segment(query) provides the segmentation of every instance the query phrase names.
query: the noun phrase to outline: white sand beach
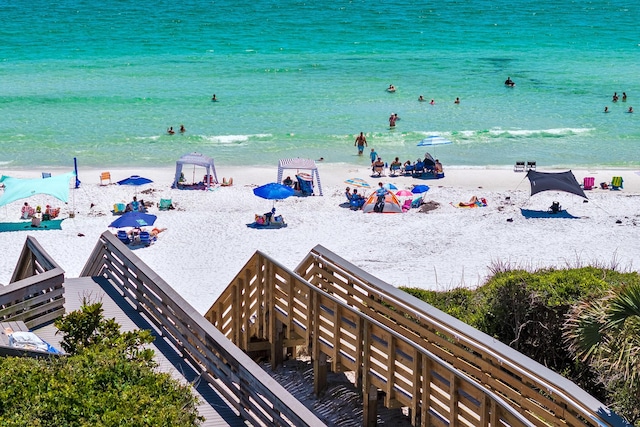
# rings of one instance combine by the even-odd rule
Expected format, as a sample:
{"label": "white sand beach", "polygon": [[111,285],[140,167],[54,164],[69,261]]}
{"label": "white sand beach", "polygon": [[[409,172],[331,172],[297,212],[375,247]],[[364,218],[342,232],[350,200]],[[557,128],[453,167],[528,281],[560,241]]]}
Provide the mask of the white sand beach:
{"label": "white sand beach", "polygon": [[[530,186],[525,174],[508,169],[483,169],[445,168],[446,177],[439,180],[420,180],[407,177],[372,179],[370,169],[352,165],[318,163],[325,196],[293,197],[275,202],[277,213],[283,216],[289,227],[281,229],[258,230],[247,227],[255,215],[271,210],[272,202],[255,196],[251,189],[277,179],[277,168],[233,168],[217,165],[218,179],[233,177],[234,185],[206,191],[189,191],[170,189],[174,174],[174,167],[142,170],[109,169],[114,182],[135,174],[151,178],[154,182],[139,188],[115,185],[100,186],[100,170],[79,170],[80,188],[71,190],[69,202],[65,205],[49,196],[39,195],[26,199],[32,206],[49,204],[62,207],[62,230],[0,232],[0,284],[9,282],[27,235],[34,236],[71,278],[78,275],[101,234],[116,217],[111,212],[114,203],[129,202],[136,191],[139,199],[155,202],[148,212],[158,216],[155,226],[166,229],[150,247],[138,249],[134,252],[173,287],[200,312],[205,312],[255,251],[260,250],[293,269],[315,245],[319,244],[394,286],[410,286],[428,289],[447,289],[459,286],[474,287],[482,283],[490,273],[490,266],[498,264],[529,268],[594,264],[637,270],[640,263],[640,176],[632,170],[573,170],[579,183],[586,176],[594,176],[596,185],[618,175],[624,177],[624,188],[619,191],[596,189],[587,192],[588,201],[568,193],[550,191],[530,196]],[[403,214],[365,214],[345,208],[344,180],[353,177],[365,178],[374,188],[380,180],[409,190],[414,184],[430,185],[423,199],[438,208],[425,212],[414,208]],[[545,212],[554,200],[576,218],[525,218],[520,208]],[[24,199],[0,208],[0,222],[17,222]],[[488,206],[475,208],[455,208],[453,204],[467,201],[473,196],[485,198]],[[40,172],[3,170],[2,174],[21,178],[37,178]],[[155,206],[161,198],[171,198],[178,209],[160,212]],[[201,178],[204,169],[196,169],[195,174]],[[545,169],[538,165],[538,171],[559,172]],[[70,212],[75,212],[75,218],[68,218]],[[54,175],[68,171],[52,171]]]}

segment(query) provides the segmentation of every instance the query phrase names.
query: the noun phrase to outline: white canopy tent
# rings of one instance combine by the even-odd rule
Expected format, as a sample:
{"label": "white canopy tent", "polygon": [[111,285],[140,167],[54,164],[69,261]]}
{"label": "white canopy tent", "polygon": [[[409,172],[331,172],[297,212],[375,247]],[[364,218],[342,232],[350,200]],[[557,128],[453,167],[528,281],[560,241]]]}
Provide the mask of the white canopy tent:
{"label": "white canopy tent", "polygon": [[[312,177],[313,181],[317,183],[317,189],[321,197],[323,194],[319,174],[315,161],[311,159],[293,158],[283,159],[279,160],[277,180],[278,183],[282,183],[284,170],[294,169],[298,172],[301,171],[309,171],[309,173]],[[315,191],[315,185],[314,187],[314,193]]]}
{"label": "white canopy tent", "polygon": [[[215,182],[217,185],[218,181],[213,159],[200,153],[193,152],[182,156],[176,161],[176,172],[172,188],[178,188],[178,186],[184,165],[191,165],[203,167],[206,169],[206,175],[213,176]],[[210,187],[210,183],[208,179],[204,184],[206,188]]]}

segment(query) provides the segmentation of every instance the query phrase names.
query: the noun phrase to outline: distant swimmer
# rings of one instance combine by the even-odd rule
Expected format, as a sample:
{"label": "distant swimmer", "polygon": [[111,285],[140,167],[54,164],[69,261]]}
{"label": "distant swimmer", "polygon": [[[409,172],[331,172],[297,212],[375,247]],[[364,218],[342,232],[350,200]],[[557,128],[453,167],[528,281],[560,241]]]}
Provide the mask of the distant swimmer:
{"label": "distant swimmer", "polygon": [[608,106],[605,106],[604,111],[604,113],[608,113],[609,111]]}
{"label": "distant swimmer", "polygon": [[315,161],[321,162],[324,161],[324,157],[320,157],[320,158]]}
{"label": "distant swimmer", "polygon": [[388,88],[387,89],[388,92],[395,92],[396,90],[395,86],[391,84],[390,84]]}
{"label": "distant swimmer", "polygon": [[623,92],[622,97],[622,101],[625,102],[626,102],[627,98],[626,92]]}
{"label": "distant swimmer", "polygon": [[184,125],[181,124],[180,127],[180,133],[184,133],[186,130],[184,126]]}
{"label": "distant swimmer", "polygon": [[630,106],[627,112],[629,113],[633,113],[633,108],[631,107]]}
{"label": "distant swimmer", "polygon": [[394,128],[396,124],[396,115],[393,113],[392,112],[389,118],[389,126],[392,128]]}
{"label": "distant swimmer", "polygon": [[455,99],[454,104],[460,104],[460,102],[459,97],[455,97],[457,98]]}
{"label": "distant swimmer", "polygon": [[211,98],[212,102],[216,102],[218,101],[216,95],[217,94],[213,94],[212,99]]}
{"label": "distant swimmer", "polygon": [[431,105],[435,105],[435,103],[434,99],[431,99],[430,104]]}
{"label": "distant swimmer", "polygon": [[175,134],[175,130],[174,132],[173,127],[169,127],[167,130],[167,133],[171,135]]}
{"label": "distant swimmer", "polygon": [[400,120],[400,118],[396,112],[394,115],[395,116],[395,120],[398,121]]}
{"label": "distant swimmer", "polygon": [[419,102],[424,102],[426,101],[422,95],[420,95],[418,99]]}
{"label": "distant swimmer", "polygon": [[614,92],[612,99],[612,103],[613,101],[614,103],[618,101],[619,97],[618,98],[617,92]]}
{"label": "distant swimmer", "polygon": [[504,83],[506,86],[513,87],[515,86],[515,83],[509,76],[506,81]]}

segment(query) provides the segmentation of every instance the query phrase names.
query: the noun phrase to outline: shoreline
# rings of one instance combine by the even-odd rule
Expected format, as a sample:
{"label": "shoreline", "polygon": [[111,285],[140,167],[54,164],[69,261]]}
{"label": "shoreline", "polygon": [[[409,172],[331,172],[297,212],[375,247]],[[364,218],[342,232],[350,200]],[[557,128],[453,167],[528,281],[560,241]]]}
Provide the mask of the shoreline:
{"label": "shoreline", "polygon": [[[426,179],[403,176],[392,177],[388,176],[374,177],[369,167],[357,164],[321,162],[316,162],[323,185],[338,186],[344,183],[345,179],[359,177],[366,180],[374,187],[380,179],[405,187],[422,184],[438,186],[472,189],[477,188],[491,191],[526,190],[530,187],[525,172],[514,172],[513,167],[502,168],[481,166],[474,167],[445,165],[445,177],[440,179],[425,178]],[[175,174],[175,166],[133,168],[129,167],[79,168],[79,178],[82,183],[91,184],[99,184],[99,176],[101,172],[110,171],[113,183],[135,174],[148,177],[159,184],[166,183],[170,188]],[[577,168],[573,169],[561,168],[545,168],[538,165],[537,172],[560,172],[571,170],[580,185],[585,177],[594,176],[596,188],[602,182],[610,183],[612,176],[622,176],[624,180],[624,190],[631,192],[640,192],[640,171],[634,168]],[[277,164],[270,166],[228,166],[216,164],[216,172],[220,183],[226,178],[233,177],[236,185],[260,185],[270,182],[275,182],[277,178]],[[43,167],[26,169],[0,169],[1,174],[19,178],[41,178],[41,172],[64,173],[74,170],[72,168],[52,168]],[[197,179],[204,174],[204,169],[197,167]],[[188,172],[188,165],[184,172]]]}

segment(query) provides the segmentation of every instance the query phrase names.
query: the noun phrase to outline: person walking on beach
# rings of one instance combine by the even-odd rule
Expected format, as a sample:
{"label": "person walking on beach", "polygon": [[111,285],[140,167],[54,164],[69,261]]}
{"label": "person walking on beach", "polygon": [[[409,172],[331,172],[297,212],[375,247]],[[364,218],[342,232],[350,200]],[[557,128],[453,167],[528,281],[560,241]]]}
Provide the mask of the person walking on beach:
{"label": "person walking on beach", "polygon": [[394,113],[391,113],[390,117],[389,118],[389,124],[390,128],[394,128],[396,124],[396,117]]}
{"label": "person walking on beach", "polygon": [[358,155],[363,155],[363,151],[365,146],[367,146],[367,143],[366,138],[363,133],[364,132],[360,132],[360,134],[356,137],[354,145],[358,147]]}

